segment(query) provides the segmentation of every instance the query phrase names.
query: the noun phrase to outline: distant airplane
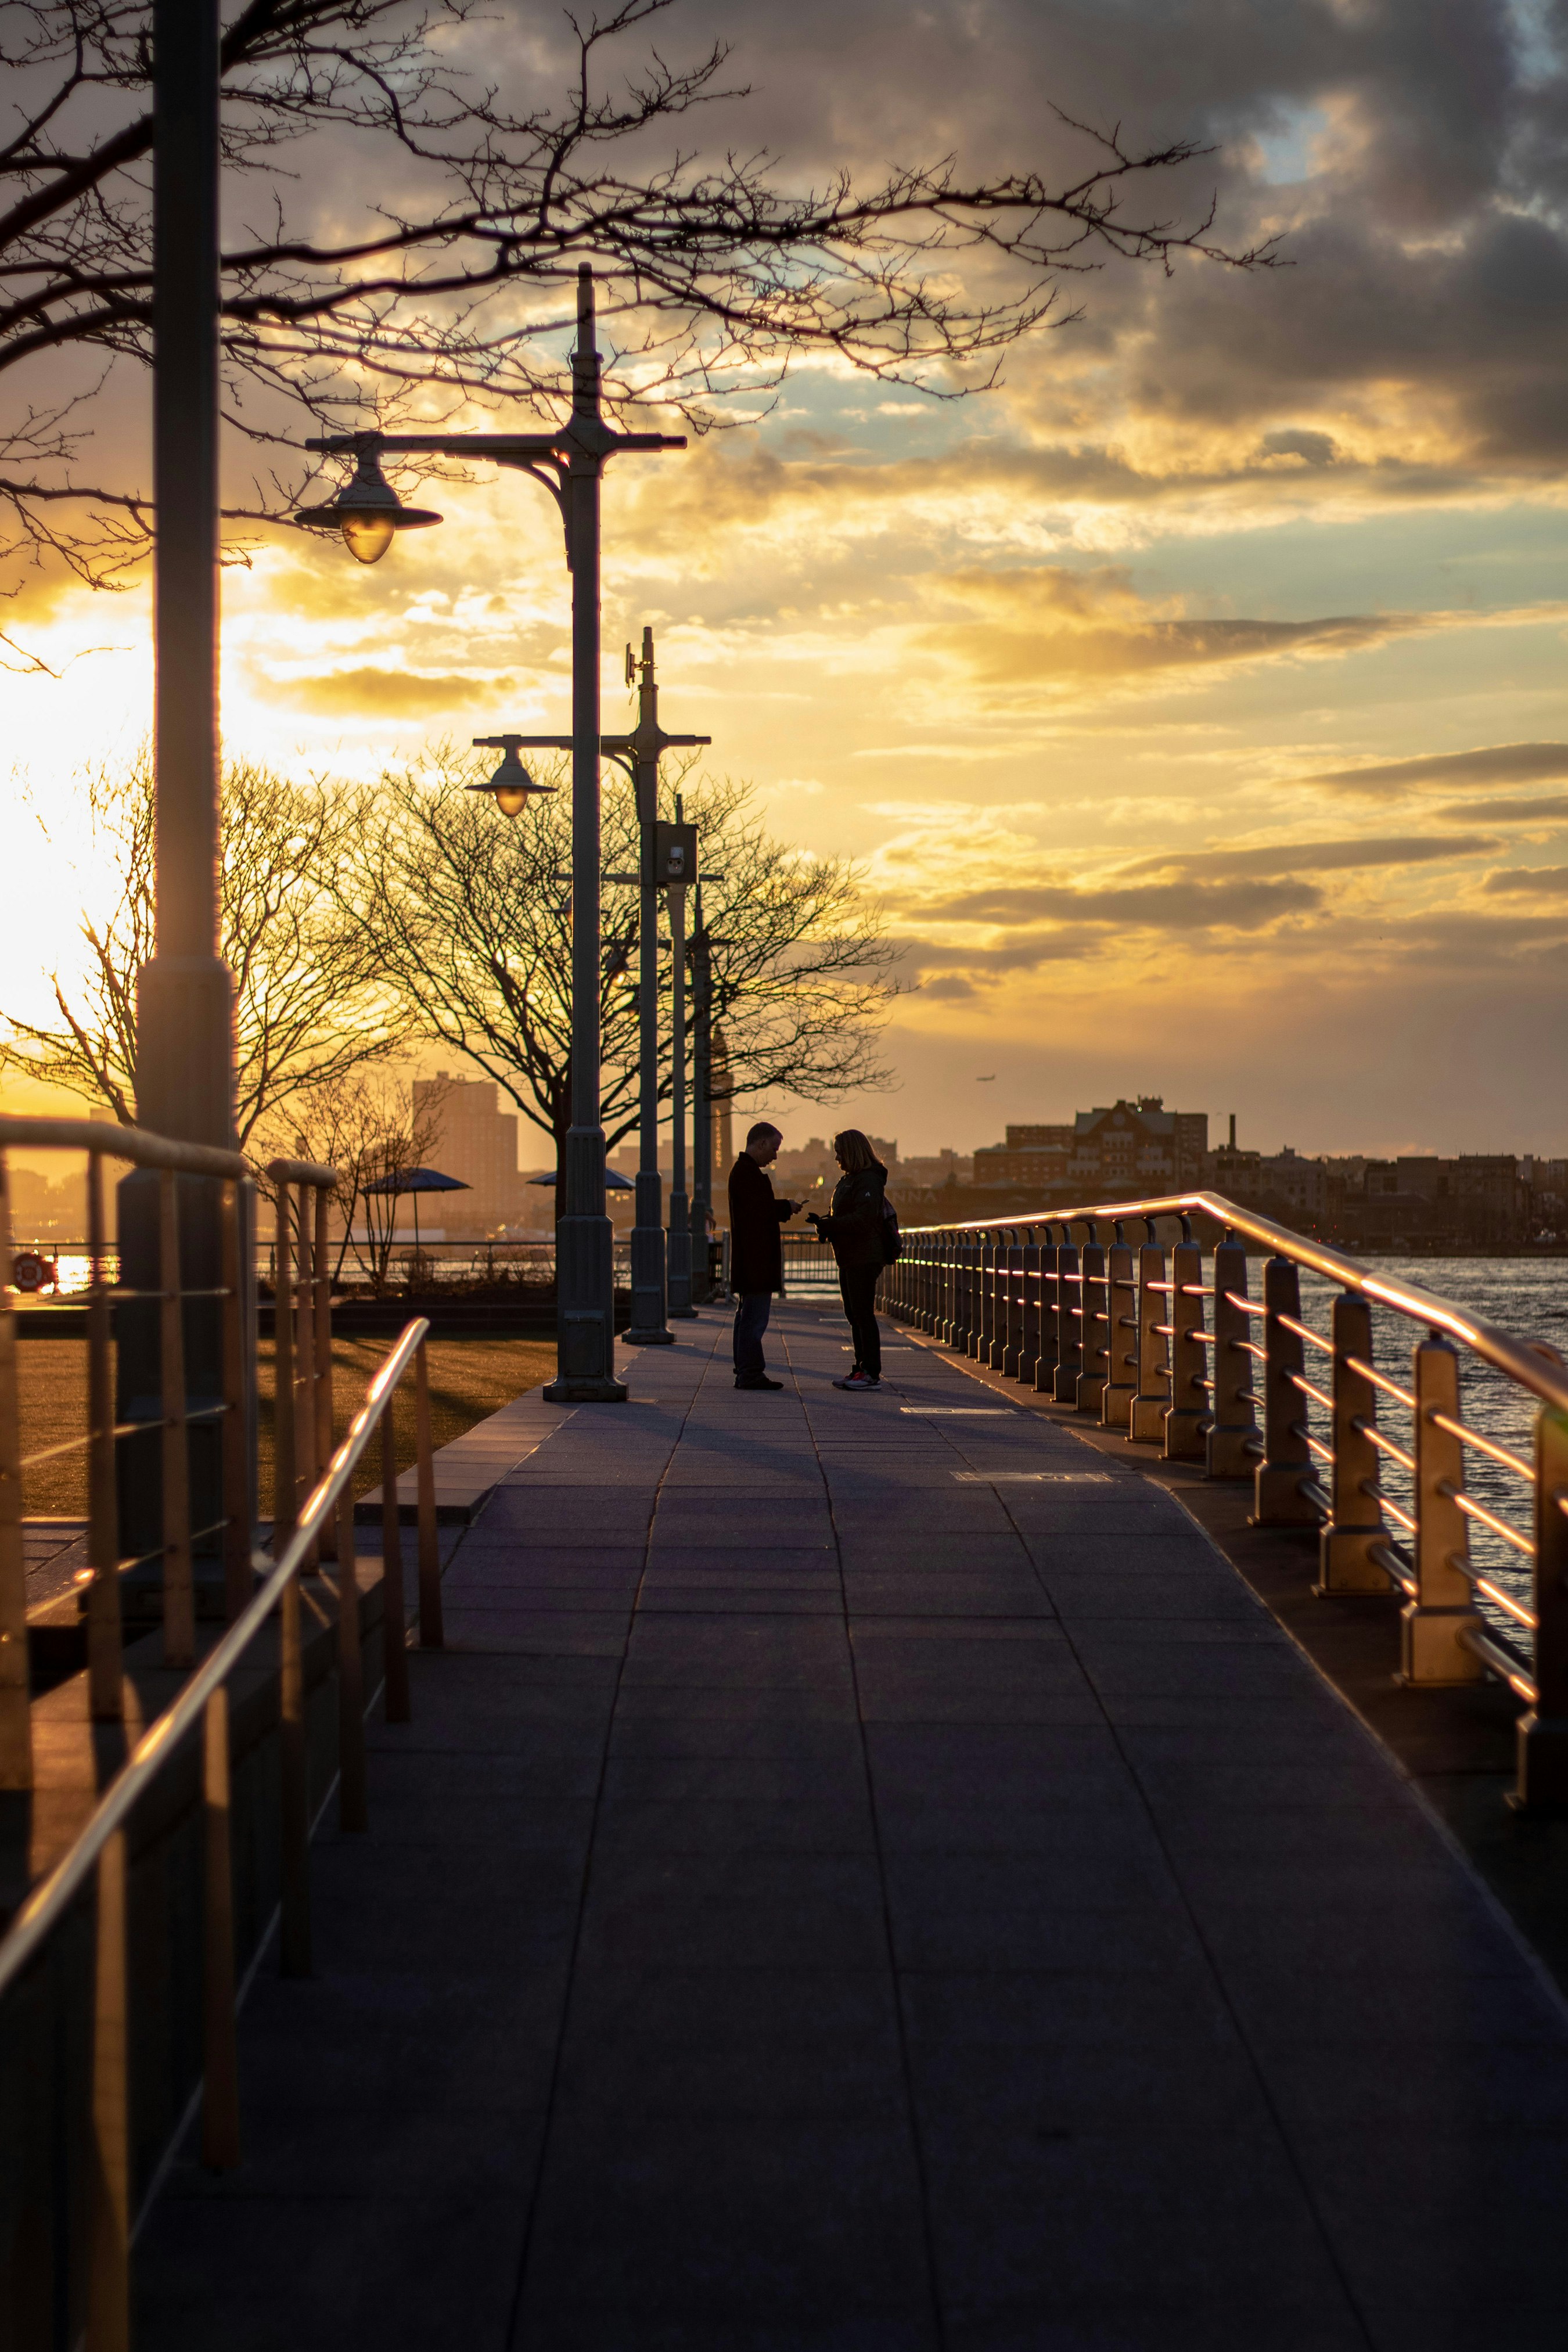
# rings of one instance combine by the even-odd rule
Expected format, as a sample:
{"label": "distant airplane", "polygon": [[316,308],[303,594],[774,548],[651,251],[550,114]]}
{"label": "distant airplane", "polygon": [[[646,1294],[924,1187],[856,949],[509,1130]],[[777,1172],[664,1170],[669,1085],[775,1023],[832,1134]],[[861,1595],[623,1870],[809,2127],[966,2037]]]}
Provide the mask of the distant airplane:
{"label": "distant airplane", "polygon": [[997,1075],[994,1073],[976,1077],[975,1083],[989,1083],[994,1082]]}

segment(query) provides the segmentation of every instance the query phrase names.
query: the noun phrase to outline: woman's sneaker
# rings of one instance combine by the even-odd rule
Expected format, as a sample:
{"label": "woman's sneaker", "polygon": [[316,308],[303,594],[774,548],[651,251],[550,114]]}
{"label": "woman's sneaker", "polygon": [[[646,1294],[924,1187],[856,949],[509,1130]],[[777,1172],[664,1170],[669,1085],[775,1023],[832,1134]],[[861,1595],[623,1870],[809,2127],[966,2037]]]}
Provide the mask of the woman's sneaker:
{"label": "woman's sneaker", "polygon": [[833,1385],[837,1389],[850,1391],[879,1390],[879,1379],[870,1376],[857,1366],[849,1374],[834,1381]]}

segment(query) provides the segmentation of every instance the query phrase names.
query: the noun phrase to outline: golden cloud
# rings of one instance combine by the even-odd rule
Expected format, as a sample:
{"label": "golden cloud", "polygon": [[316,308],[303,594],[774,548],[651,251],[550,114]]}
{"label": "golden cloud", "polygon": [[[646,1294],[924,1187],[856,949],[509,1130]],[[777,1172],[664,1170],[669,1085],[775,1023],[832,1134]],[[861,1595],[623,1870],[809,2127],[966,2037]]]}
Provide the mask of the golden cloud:
{"label": "golden cloud", "polygon": [[924,646],[956,657],[978,684],[1052,688],[1134,679],[1160,673],[1239,665],[1287,656],[1343,655],[1434,625],[1433,617],[1412,613],[1335,615],[1299,622],[1223,617],[1193,618],[1139,596],[1123,570],[1106,566],[1085,572],[1052,564],[1000,571],[966,571],[943,579],[940,590],[984,618],[948,623],[920,633]]}

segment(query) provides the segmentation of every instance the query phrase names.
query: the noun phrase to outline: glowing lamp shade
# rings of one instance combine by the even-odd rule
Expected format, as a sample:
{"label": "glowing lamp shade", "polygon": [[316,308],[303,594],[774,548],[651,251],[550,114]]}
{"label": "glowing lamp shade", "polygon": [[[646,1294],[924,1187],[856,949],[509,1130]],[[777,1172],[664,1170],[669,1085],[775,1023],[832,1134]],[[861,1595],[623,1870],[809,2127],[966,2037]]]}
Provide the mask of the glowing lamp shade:
{"label": "glowing lamp shade", "polygon": [[487,782],[468,785],[466,790],[489,794],[503,816],[515,822],[531,796],[551,793],[555,788],[536,783],[518,756],[519,737],[474,738],[478,748],[503,748],[504,758]]}
{"label": "glowing lamp shade", "polygon": [[350,552],[361,564],[374,564],[384,554],[398,531],[432,527],[443,519],[433,511],[405,507],[383,475],[373,436],[358,444],[355,475],[332,501],[297,512],[293,520],[308,528],[339,530]]}
{"label": "glowing lamp shade", "polygon": [[376,562],[392,544],[397,525],[389,512],[366,509],[343,512],[341,520],[342,536],[350,552],[359,562],[368,565]]}

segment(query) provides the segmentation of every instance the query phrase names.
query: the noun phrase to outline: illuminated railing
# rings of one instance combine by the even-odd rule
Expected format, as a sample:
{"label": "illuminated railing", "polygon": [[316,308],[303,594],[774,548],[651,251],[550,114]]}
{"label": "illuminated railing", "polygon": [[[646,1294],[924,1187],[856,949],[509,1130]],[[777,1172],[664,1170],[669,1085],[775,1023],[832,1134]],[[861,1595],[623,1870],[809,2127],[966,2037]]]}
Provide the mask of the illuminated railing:
{"label": "illuminated railing", "polygon": [[[1503,1331],[1455,1303],[1310,1241],[1215,1194],[1197,1192],[1028,1217],[906,1230],[902,1258],[882,1276],[886,1309],[989,1367],[1176,1460],[1202,1461],[1210,1477],[1252,1481],[1257,1526],[1318,1528],[1321,1592],[1402,1592],[1402,1680],[1420,1688],[1500,1678],[1523,1700],[1515,1804],[1541,1811],[1568,1808],[1568,1370],[1554,1348]],[[1466,1420],[1460,1402],[1465,1362],[1497,1374],[1531,1404],[1534,1439],[1529,1456]],[[1407,1382],[1373,1360],[1374,1307],[1417,1325]],[[1301,1273],[1334,1286],[1324,1331],[1303,1317]],[[1247,1243],[1268,1249],[1259,1298],[1250,1291]],[[1472,1558],[1472,1533],[1521,1574]],[[1475,1460],[1502,1507],[1473,1493]],[[1162,1221],[1177,1223],[1181,1235],[1168,1253],[1157,1236]],[[1194,1222],[1218,1229],[1206,1255]],[[1125,1237],[1135,1220],[1146,1224],[1142,1244]]]}

